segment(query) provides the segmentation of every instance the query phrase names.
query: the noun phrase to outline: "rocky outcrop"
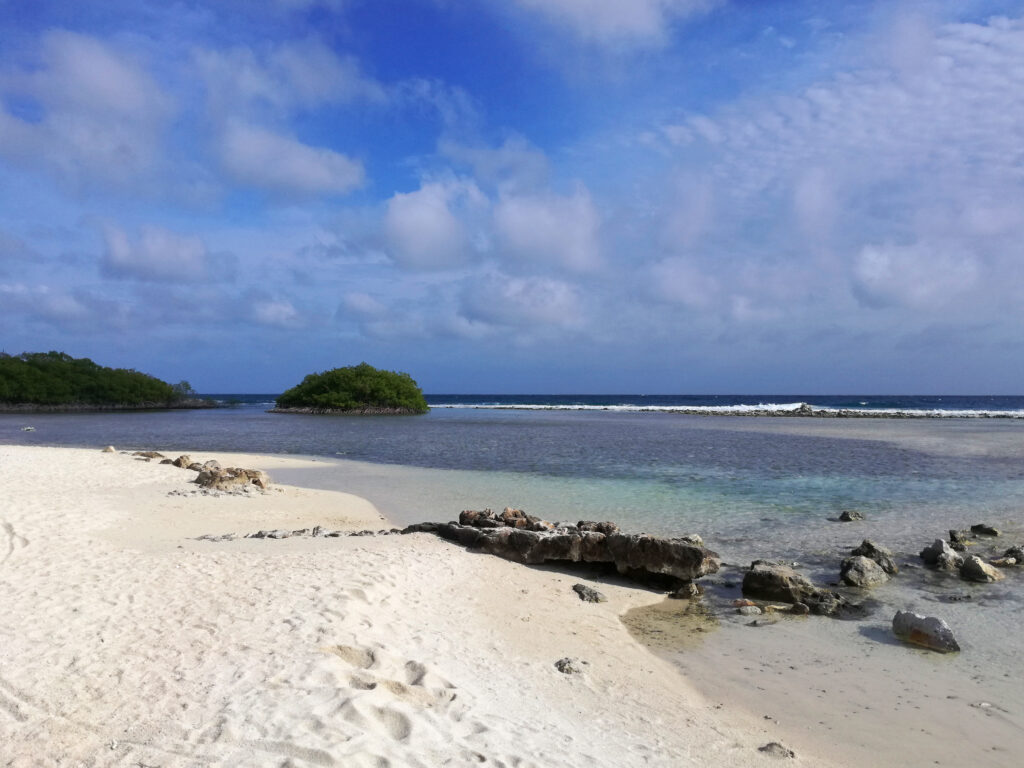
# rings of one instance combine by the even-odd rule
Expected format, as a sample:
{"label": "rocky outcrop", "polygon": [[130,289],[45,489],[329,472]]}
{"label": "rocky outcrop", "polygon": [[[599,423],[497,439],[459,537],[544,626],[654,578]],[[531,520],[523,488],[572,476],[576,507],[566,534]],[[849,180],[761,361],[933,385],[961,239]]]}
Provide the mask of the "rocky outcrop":
{"label": "rocky outcrop", "polygon": [[843,510],[837,519],[841,522],[850,522],[863,520],[864,518],[863,514],[854,510]]}
{"label": "rocky outcrop", "polygon": [[194,481],[201,487],[213,490],[229,490],[236,487],[252,484],[265,491],[270,485],[269,475],[260,470],[236,468],[228,468],[220,469],[212,468],[201,470]]}
{"label": "rocky outcrop", "polygon": [[553,524],[525,514],[520,510],[507,509],[499,515],[488,510],[462,512],[459,523],[423,523],[409,526],[402,533],[428,532],[470,548],[520,563],[534,564],[560,562],[611,563],[622,574],[641,579],[657,576],[668,577],[678,582],[688,582],[719,570],[720,562],[717,554],[701,546],[680,538],[662,538],[640,534],[621,534],[614,523],[594,523],[583,521],[576,525]]}
{"label": "rocky outcrop", "polygon": [[843,560],[841,566],[840,578],[846,585],[866,588],[886,582],[889,577],[885,570],[875,561],[861,555],[857,555]]}
{"label": "rocky outcrop", "polygon": [[960,568],[960,576],[967,580],[982,583],[989,583],[1001,580],[1006,577],[1002,573],[992,566],[982,560],[978,556],[972,555],[965,558]]}
{"label": "rocky outcrop", "polygon": [[743,594],[754,598],[776,602],[799,603],[807,605],[812,612],[821,615],[832,615],[847,605],[847,601],[838,594],[816,586],[807,578],[790,567],[773,561],[759,560],[753,562],[744,576],[742,586]]}
{"label": "rocky outcrop", "polygon": [[950,628],[943,619],[935,617],[927,617],[907,611],[898,611],[893,619],[892,626],[894,634],[900,639],[910,643],[941,652],[957,652],[961,649]]}
{"label": "rocky outcrop", "polygon": [[976,535],[998,537],[1001,533],[995,528],[983,523],[981,523],[972,525],[970,529],[972,533]]}
{"label": "rocky outcrop", "polygon": [[897,574],[899,570],[894,558],[893,554],[890,550],[865,538],[860,545],[849,553],[854,556],[863,556],[877,563],[886,574],[893,575]]}

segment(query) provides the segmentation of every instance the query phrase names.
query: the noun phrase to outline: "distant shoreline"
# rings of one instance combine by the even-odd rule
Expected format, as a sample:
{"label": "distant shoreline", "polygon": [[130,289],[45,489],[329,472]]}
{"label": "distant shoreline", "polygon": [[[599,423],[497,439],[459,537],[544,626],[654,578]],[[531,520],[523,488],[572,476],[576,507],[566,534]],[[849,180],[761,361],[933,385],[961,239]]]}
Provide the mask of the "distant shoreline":
{"label": "distant shoreline", "polygon": [[327,415],[421,415],[422,412],[406,408],[368,406],[354,409],[338,409],[307,407],[277,407],[265,410],[267,413],[286,414]]}

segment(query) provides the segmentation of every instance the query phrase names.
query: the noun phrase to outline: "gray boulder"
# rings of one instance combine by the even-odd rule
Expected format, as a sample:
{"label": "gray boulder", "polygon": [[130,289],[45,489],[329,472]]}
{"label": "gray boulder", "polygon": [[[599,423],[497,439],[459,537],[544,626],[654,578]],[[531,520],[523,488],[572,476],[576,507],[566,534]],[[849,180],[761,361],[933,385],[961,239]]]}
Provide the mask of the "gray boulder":
{"label": "gray boulder", "polygon": [[908,611],[898,611],[893,619],[892,626],[895,635],[906,642],[941,652],[957,652],[961,649],[950,628],[943,619],[935,617],[927,617]]}
{"label": "gray boulder", "polygon": [[840,578],[846,585],[866,588],[886,582],[889,577],[885,570],[875,561],[861,555],[857,555],[843,560],[841,566]]}
{"label": "gray boulder", "polygon": [[849,510],[843,510],[839,516],[838,520],[841,522],[850,522],[863,520],[864,518],[863,514],[857,511]]}
{"label": "gray boulder", "polygon": [[861,545],[851,551],[850,555],[866,557],[879,565],[886,574],[892,575],[897,574],[899,570],[891,551],[883,546],[878,545],[867,539],[864,539]]}
{"label": "gray boulder", "polygon": [[960,571],[961,577],[967,580],[983,583],[989,583],[1004,579],[1005,577],[1002,573],[992,566],[982,560],[978,556],[972,555],[964,559]]}

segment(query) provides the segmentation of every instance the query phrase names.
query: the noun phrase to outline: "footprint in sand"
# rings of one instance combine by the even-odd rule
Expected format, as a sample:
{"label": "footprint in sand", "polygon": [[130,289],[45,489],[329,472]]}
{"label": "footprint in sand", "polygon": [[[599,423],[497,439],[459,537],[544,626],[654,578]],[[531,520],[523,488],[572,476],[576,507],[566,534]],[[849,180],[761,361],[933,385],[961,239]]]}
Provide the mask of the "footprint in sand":
{"label": "footprint in sand", "polygon": [[5,563],[14,553],[18,549],[26,547],[29,543],[27,539],[16,533],[12,525],[6,521],[0,521],[0,564]]}

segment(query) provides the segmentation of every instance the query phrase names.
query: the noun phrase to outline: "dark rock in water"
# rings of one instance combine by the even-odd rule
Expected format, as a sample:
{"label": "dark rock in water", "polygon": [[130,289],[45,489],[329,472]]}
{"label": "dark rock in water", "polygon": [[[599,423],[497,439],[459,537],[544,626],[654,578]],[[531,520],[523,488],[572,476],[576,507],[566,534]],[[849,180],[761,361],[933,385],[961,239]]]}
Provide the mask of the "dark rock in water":
{"label": "dark rock in water", "polygon": [[1024,564],[1024,545],[1017,544],[1011,547],[1004,552],[1003,557],[1006,558],[1012,558],[1016,560],[1017,564]]}
{"label": "dark rock in water", "polygon": [[962,565],[963,559],[960,555],[955,552],[946,541],[937,538],[932,544],[924,548],[920,553],[921,558],[926,564],[936,566],[944,570],[957,570]]}
{"label": "dark rock in water", "polygon": [[758,748],[758,751],[764,753],[769,756],[782,759],[789,759],[797,757],[794,751],[785,747],[781,744],[777,742],[771,742]]}
{"label": "dark rock in water", "polygon": [[972,555],[964,559],[960,571],[961,577],[967,580],[983,583],[989,583],[1004,579],[1005,577],[1002,573],[992,566],[982,560],[978,556]]}
{"label": "dark rock in water", "polygon": [[996,537],[1000,535],[1000,532],[996,529],[986,524],[975,524],[970,527],[971,532],[977,535]]}
{"label": "dark rock in water", "polygon": [[674,591],[667,596],[673,599],[695,599],[700,597],[703,593],[701,587],[694,582],[690,581],[684,583]]}
{"label": "dark rock in water", "polygon": [[606,535],[614,534],[619,532],[619,527],[616,523],[607,521],[603,522],[587,521],[580,521],[576,524],[576,528],[581,531],[600,533]]}
{"label": "dark rock in water", "polygon": [[883,546],[878,545],[867,539],[864,539],[861,545],[851,551],[851,555],[865,557],[873,561],[879,565],[886,574],[892,575],[897,574],[899,570],[891,551]]}
{"label": "dark rock in water", "polygon": [[808,606],[809,610],[820,615],[833,615],[849,604],[840,595],[816,586],[807,578],[790,567],[776,562],[761,560],[752,562],[750,569],[744,576],[742,587],[744,595],[770,601],[792,603],[802,603]]}
{"label": "dark rock in water", "polygon": [[840,576],[843,582],[849,586],[864,587],[869,587],[886,582],[889,577],[883,568],[873,560],[861,555],[842,560]]}
{"label": "dark rock in water", "polygon": [[[551,529],[540,526],[541,520],[530,524],[535,530],[505,525],[492,527],[488,521],[496,519],[493,514],[465,512],[459,518],[473,523],[426,523],[407,527],[402,533],[432,532],[445,539],[512,561],[530,564],[539,564],[551,561],[613,563],[620,573],[639,578],[665,577],[687,582],[719,570],[720,562],[716,553],[681,539],[667,539],[644,535],[606,534],[580,527]],[[615,524],[597,523],[604,530],[613,530]],[[521,519],[511,515],[509,519]]]}
{"label": "dark rock in water", "polygon": [[950,546],[954,551],[961,552],[965,551],[968,543],[966,532],[954,529],[949,529],[949,542]]}
{"label": "dark rock in water", "polygon": [[857,511],[851,510],[843,510],[839,516],[838,520],[841,522],[850,522],[863,520],[864,518],[863,514]]}
{"label": "dark rock in water", "polygon": [[576,658],[564,657],[554,663],[555,668],[560,672],[564,674],[581,674],[585,672],[584,666],[590,663]]}
{"label": "dark rock in water", "polygon": [[607,602],[607,598],[604,594],[593,588],[583,584],[575,584],[572,588],[578,595],[581,600],[585,602],[598,603]]}
{"label": "dark rock in water", "polygon": [[893,619],[892,625],[894,634],[899,638],[907,642],[941,652],[960,652],[960,647],[953,635],[952,631],[943,619],[935,617],[926,617],[907,611],[898,611]]}

